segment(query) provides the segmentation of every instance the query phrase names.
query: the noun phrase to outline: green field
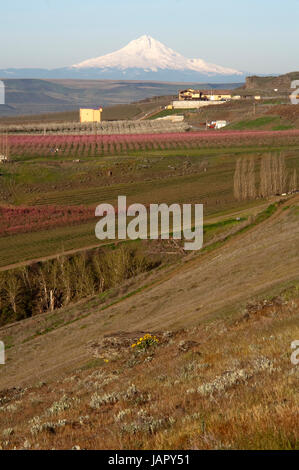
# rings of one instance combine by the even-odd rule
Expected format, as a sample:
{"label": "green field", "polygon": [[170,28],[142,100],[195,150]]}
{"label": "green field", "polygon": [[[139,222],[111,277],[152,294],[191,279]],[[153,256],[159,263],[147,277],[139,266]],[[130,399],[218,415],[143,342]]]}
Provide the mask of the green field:
{"label": "green field", "polygon": [[286,119],[283,119],[279,116],[262,116],[255,119],[242,120],[227,127],[230,129],[237,130],[243,130],[268,129],[276,131],[293,129],[294,125]]}
{"label": "green field", "polygon": [[162,118],[167,116],[176,115],[180,115],[185,113],[186,112],[192,112],[192,110],[183,108],[181,109],[166,109],[159,112],[150,117],[149,119],[153,120],[158,118]]}
{"label": "green field", "polygon": [[[118,196],[125,195],[129,204],[138,202],[147,205],[154,203],[203,203],[205,218],[222,217],[229,217],[230,212],[237,212],[261,204],[263,200],[236,201],[233,192],[234,173],[237,159],[254,158],[257,190],[259,183],[260,160],[264,156],[281,152],[285,157],[289,171],[299,167],[298,148],[256,147],[252,146],[248,147],[180,149],[166,150],[136,151],[128,155],[100,157],[84,157],[77,164],[69,157],[19,157],[9,164],[1,166],[0,179],[0,205],[27,206],[59,205],[68,206],[80,205],[94,207],[104,202],[116,205]],[[94,233],[96,219],[92,221],[68,226],[53,227],[49,229],[0,237],[0,267],[34,259],[38,259],[99,244]]]}

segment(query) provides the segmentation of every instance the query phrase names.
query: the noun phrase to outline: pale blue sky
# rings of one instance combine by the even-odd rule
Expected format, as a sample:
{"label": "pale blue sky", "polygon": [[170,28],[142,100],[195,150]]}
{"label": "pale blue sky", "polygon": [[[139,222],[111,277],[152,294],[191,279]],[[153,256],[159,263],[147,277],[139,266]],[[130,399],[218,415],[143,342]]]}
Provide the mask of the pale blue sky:
{"label": "pale blue sky", "polygon": [[225,66],[255,73],[281,73],[289,71],[299,70],[299,0],[215,0],[211,2],[198,0],[42,0],[10,0],[1,3],[0,54],[0,68],[15,67],[32,67],[53,68],[66,66],[119,49],[130,41],[144,34],[149,34],[189,58],[199,58]]}

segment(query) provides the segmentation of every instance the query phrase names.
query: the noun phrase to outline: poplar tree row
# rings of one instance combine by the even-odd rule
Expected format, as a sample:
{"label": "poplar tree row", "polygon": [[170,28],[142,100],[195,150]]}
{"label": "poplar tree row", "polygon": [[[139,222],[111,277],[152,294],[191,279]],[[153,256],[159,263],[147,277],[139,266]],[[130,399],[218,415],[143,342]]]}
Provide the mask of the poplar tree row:
{"label": "poplar tree row", "polygon": [[141,252],[123,246],[112,250],[103,250],[99,249],[89,254],[84,253],[71,256],[64,256],[44,262],[8,271],[0,272],[0,326],[10,322],[17,321],[38,314],[60,308],[84,298],[100,293],[119,285],[124,281],[142,272],[148,271],[158,265],[160,261],[148,261]]}
{"label": "poplar tree row", "polygon": [[257,188],[255,165],[255,161],[254,157],[243,158],[239,158],[236,163],[234,178],[234,197],[238,200],[242,200],[253,199],[257,197],[261,197],[265,198],[275,195],[280,195],[284,193],[290,193],[294,192],[298,189],[297,174],[296,168],[289,172],[286,167],[285,157],[281,154],[277,155],[272,154],[268,154],[261,159],[259,179],[259,188]]}

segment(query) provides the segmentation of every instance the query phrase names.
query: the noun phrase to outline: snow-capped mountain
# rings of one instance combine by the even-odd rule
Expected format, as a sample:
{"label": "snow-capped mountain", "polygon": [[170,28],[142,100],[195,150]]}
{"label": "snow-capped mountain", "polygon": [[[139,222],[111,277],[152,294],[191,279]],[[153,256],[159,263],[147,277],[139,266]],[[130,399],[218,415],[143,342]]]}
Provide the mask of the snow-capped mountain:
{"label": "snow-capped mountain", "polygon": [[189,59],[147,35],[143,35],[119,50],[96,58],[87,60],[71,66],[56,69],[26,68],[21,69],[13,68],[0,70],[0,78],[63,79],[87,79],[123,80],[181,82],[204,83],[219,83],[223,84],[236,83],[240,84],[245,81],[245,74],[237,70],[209,63],[201,59]]}
{"label": "snow-capped mountain", "polygon": [[227,76],[228,75],[242,76],[243,74],[237,70],[208,63],[201,59],[189,59],[175,51],[148,35],[144,35],[139,38],[130,42],[129,44],[117,51],[73,65],[72,68],[77,70],[88,69],[117,69],[121,71],[125,71],[129,69],[140,69],[146,72],[157,72],[161,70],[195,72],[208,76],[219,75]]}

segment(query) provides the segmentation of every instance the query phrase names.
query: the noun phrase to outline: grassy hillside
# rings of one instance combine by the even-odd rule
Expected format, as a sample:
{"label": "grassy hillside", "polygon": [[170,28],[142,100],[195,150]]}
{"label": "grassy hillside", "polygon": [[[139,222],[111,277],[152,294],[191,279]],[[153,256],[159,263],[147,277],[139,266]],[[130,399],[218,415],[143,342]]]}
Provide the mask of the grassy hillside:
{"label": "grassy hillside", "polygon": [[254,119],[241,121],[236,123],[229,126],[230,129],[239,130],[248,130],[261,129],[280,130],[284,130],[293,129],[294,127],[291,122],[285,119],[281,119],[280,116],[265,116]]}
{"label": "grassy hillside", "polygon": [[265,92],[274,92],[274,88],[278,90],[278,92],[289,92],[291,87],[291,82],[299,79],[299,71],[295,71],[283,75],[277,76],[270,76],[266,77],[252,76],[246,78],[246,82],[245,87],[246,90],[261,90]]}
{"label": "grassy hillside", "polygon": [[[176,332],[157,330],[158,345],[140,353],[130,351],[130,346],[137,338],[136,334],[122,333],[108,337],[103,341],[95,341],[89,348],[95,353],[71,374],[64,376],[62,381],[43,381],[29,387],[6,391],[2,399],[2,413],[6,416],[0,425],[3,449],[126,449],[177,449],[230,450],[234,449],[263,450],[267,449],[284,450],[298,449],[298,436],[296,422],[297,399],[296,372],[289,359],[290,353],[288,346],[292,340],[294,331],[298,331],[295,311],[291,305],[299,299],[294,295],[287,300],[282,296],[269,301],[259,310],[259,304],[251,305],[249,318],[241,314],[235,322],[220,320]],[[274,340],[276,344],[275,354],[272,345]],[[281,299],[285,304],[282,308]]]}
{"label": "grassy hillside", "polygon": [[278,104],[274,103],[268,103],[256,104],[255,106],[253,115],[248,115],[247,119],[239,119],[241,120],[234,119],[234,122],[228,128],[239,130],[261,129],[262,130],[283,130],[299,128],[299,107],[291,104]]}
{"label": "grassy hillside", "polygon": [[[298,430],[296,425],[297,379],[296,368],[291,362],[291,343],[298,335],[298,251],[296,247],[298,233],[298,195],[279,205],[276,211],[256,224],[232,236],[225,242],[205,252],[188,256],[175,265],[144,275],[124,284],[106,296],[95,296],[72,307],[30,319],[0,331],[8,346],[7,363],[0,378],[1,388],[11,387],[18,382],[18,388],[3,391],[1,396],[0,441],[3,448],[45,448],[70,449],[76,446],[82,449],[176,449],[298,449]],[[130,346],[139,342],[143,345],[145,332],[155,335],[158,341],[144,349]]]}
{"label": "grassy hillside", "polygon": [[[274,130],[299,129],[299,106],[290,104],[289,95],[278,99],[269,99],[265,98],[259,101],[248,99],[227,102],[217,106],[211,106],[205,107],[199,110],[178,110],[180,114],[184,114],[186,122],[196,128],[205,129],[205,125],[206,121],[219,120],[226,120],[229,124],[228,129],[243,130]],[[172,113],[165,111],[164,115]]]}

